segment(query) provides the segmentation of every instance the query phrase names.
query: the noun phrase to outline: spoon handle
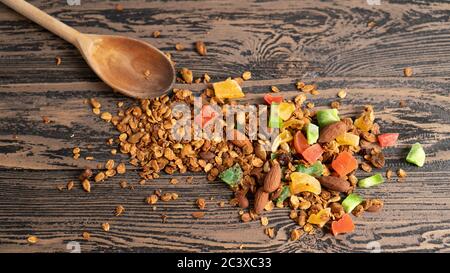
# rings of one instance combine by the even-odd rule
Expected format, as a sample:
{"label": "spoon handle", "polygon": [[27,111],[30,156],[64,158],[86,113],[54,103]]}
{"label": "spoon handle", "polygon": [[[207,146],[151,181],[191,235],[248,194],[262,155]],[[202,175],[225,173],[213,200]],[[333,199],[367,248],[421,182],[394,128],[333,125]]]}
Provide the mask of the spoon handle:
{"label": "spoon handle", "polygon": [[21,14],[25,17],[31,20],[62,38],[76,46],[77,38],[81,33],[65,24],[37,8],[23,0],[0,0],[1,2],[17,12]]}

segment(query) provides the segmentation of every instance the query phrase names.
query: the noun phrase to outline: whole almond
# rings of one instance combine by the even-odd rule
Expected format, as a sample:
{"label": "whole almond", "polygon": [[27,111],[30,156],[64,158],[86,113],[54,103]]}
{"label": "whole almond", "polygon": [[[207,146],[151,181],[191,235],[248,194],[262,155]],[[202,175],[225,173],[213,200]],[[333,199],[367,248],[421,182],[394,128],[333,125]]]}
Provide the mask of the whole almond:
{"label": "whole almond", "polygon": [[263,188],[265,192],[270,193],[274,192],[275,191],[279,188],[281,181],[281,169],[279,164],[278,163],[274,163],[267,174],[264,180],[264,184]]}
{"label": "whole almond", "polygon": [[319,143],[325,143],[329,142],[333,140],[340,135],[344,134],[347,130],[347,126],[345,122],[341,121],[339,121],[326,126],[320,131],[320,136],[318,140]]}
{"label": "whole almond", "polygon": [[254,203],[255,213],[257,214],[261,214],[263,211],[266,204],[268,203],[269,199],[269,194],[263,190],[262,186],[261,188],[258,189],[255,195],[255,199]]}
{"label": "whole almond", "polygon": [[249,204],[248,198],[246,196],[244,192],[240,191],[237,191],[235,195],[237,199],[239,207],[243,209],[244,209],[248,208]]}
{"label": "whole almond", "polygon": [[330,190],[340,192],[347,192],[350,188],[351,186],[349,182],[339,177],[331,176],[323,176],[318,178],[318,181],[319,179],[321,185]]}

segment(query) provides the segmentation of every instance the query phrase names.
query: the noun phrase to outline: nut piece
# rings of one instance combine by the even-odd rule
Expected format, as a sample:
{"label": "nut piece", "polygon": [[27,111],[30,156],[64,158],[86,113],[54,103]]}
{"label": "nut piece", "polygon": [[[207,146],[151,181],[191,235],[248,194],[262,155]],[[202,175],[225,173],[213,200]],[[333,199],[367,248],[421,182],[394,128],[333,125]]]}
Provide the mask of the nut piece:
{"label": "nut piece", "polygon": [[122,205],[118,205],[115,210],[115,216],[120,216],[125,210],[125,209]]}
{"label": "nut piece", "polygon": [[343,89],[339,91],[337,95],[338,97],[343,99],[344,98],[345,98],[347,94],[345,90],[344,91]]}
{"label": "nut piece", "polygon": [[193,75],[192,71],[186,68],[182,68],[180,71],[180,73],[183,79],[186,83],[192,83],[193,81]]}
{"label": "nut piece", "polygon": [[69,181],[67,184],[67,190],[70,190],[68,191],[72,190],[72,189],[74,186],[74,182],[73,181]]}
{"label": "nut piece", "polygon": [[269,223],[269,221],[267,217],[263,216],[263,218],[262,216],[260,220],[261,222],[262,227],[263,226],[267,226]]}
{"label": "nut piece", "polygon": [[248,80],[251,79],[251,72],[249,71],[245,71],[242,75],[242,79],[244,80]]}
{"label": "nut piece", "polygon": [[34,244],[38,242],[38,238],[35,236],[30,236],[27,238],[27,242],[31,244]]}
{"label": "nut piece", "polygon": [[107,223],[102,223],[102,229],[106,232],[108,232],[110,230],[110,226],[109,223],[105,222]]}
{"label": "nut piece", "polygon": [[94,180],[95,182],[99,182],[104,180],[106,176],[104,172],[100,172],[94,177]]}
{"label": "nut piece", "polygon": [[404,69],[404,76],[407,77],[411,77],[413,74],[413,69],[410,67],[408,67]]}
{"label": "nut piece", "polygon": [[126,171],[126,167],[124,163],[119,163],[116,169],[117,173],[120,174],[124,174]]}
{"label": "nut piece", "polygon": [[290,237],[291,241],[295,241],[299,239],[303,233],[303,230],[297,229],[295,229],[291,231],[291,235]]}
{"label": "nut piece", "polygon": [[196,211],[198,212],[193,212],[192,214],[193,218],[198,219],[204,217],[205,213],[206,212],[200,211]]}
{"label": "nut piece", "polygon": [[85,191],[89,193],[90,191],[91,193],[91,186],[89,180],[86,179],[82,181],[82,186]]}
{"label": "nut piece", "polygon": [[204,198],[200,198],[196,200],[196,203],[199,209],[203,209],[201,210],[205,209],[206,205],[206,202]]}
{"label": "nut piece", "polygon": [[269,200],[269,193],[265,192],[263,188],[261,186],[257,191],[255,195],[255,199],[254,203],[255,211],[256,214],[260,214],[263,212],[264,208]]}
{"label": "nut piece", "polygon": [[93,174],[92,170],[90,168],[86,168],[81,174],[79,177],[80,181],[82,181],[86,179],[89,179]]}
{"label": "nut piece", "polygon": [[201,55],[204,56],[207,54],[206,46],[204,42],[202,41],[197,41],[195,44],[197,52]]}
{"label": "nut piece", "polygon": [[319,143],[325,143],[329,142],[333,140],[340,135],[344,134],[347,130],[347,126],[345,122],[341,121],[326,125],[320,132],[320,136],[318,140]]}
{"label": "nut piece", "polygon": [[278,189],[280,185],[281,181],[281,169],[280,165],[276,162],[275,161],[270,170],[265,177],[264,181],[264,185],[263,188],[265,192],[270,193],[271,193]]}
{"label": "nut piece", "polygon": [[400,168],[399,170],[398,168],[397,175],[399,178],[403,178],[407,176],[406,170],[405,172],[404,170]]}
{"label": "nut piece", "polygon": [[372,199],[371,202],[371,206],[366,209],[366,211],[371,212],[379,212],[382,208],[384,204],[382,200],[378,199]]}
{"label": "nut piece", "polygon": [[350,183],[346,180],[343,179],[339,177],[331,176],[322,176],[317,179],[319,180],[321,185],[330,190],[340,192],[347,192],[351,187]]}
{"label": "nut piece", "polygon": [[83,231],[82,236],[84,240],[89,240],[91,236],[89,232],[84,232]]}

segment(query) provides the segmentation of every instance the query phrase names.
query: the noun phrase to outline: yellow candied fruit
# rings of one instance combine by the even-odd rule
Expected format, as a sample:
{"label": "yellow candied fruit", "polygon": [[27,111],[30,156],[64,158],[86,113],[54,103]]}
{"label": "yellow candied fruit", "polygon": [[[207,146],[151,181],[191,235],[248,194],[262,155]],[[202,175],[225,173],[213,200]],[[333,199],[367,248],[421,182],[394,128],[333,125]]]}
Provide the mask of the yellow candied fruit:
{"label": "yellow candied fruit", "polygon": [[331,208],[325,208],[327,209],[322,209],[316,214],[311,214],[308,219],[308,223],[317,225],[320,227],[322,227],[329,221],[331,213]]}
{"label": "yellow candied fruit", "polygon": [[281,144],[286,143],[292,140],[293,138],[292,134],[287,130],[285,130],[276,137],[273,143],[271,148],[272,152],[276,152],[278,148]]}
{"label": "yellow candied fruit", "polygon": [[227,99],[225,98],[234,99],[241,98],[245,96],[240,86],[237,81],[231,79],[227,79],[227,80],[220,82],[213,83],[213,87],[215,92],[215,96],[221,99]]}
{"label": "yellow candied fruit", "polygon": [[310,175],[303,173],[297,172],[293,172],[290,176],[291,180],[290,185],[290,190],[291,194],[297,194],[303,192],[311,192],[317,195],[321,193],[321,185],[319,181],[317,179]]}
{"label": "yellow candied fruit", "polygon": [[289,119],[294,111],[295,111],[295,106],[293,103],[289,102],[281,102],[279,105],[278,109],[279,115],[280,118],[285,121]]}
{"label": "yellow candied fruit", "polygon": [[359,136],[349,133],[344,133],[336,138],[336,142],[340,145],[348,145],[353,146],[355,147],[359,145],[359,140],[360,140]]}
{"label": "yellow candied fruit", "polygon": [[366,108],[364,112],[360,117],[355,120],[354,125],[359,129],[365,132],[367,132],[372,128],[375,118],[373,108],[370,106],[366,106]]}

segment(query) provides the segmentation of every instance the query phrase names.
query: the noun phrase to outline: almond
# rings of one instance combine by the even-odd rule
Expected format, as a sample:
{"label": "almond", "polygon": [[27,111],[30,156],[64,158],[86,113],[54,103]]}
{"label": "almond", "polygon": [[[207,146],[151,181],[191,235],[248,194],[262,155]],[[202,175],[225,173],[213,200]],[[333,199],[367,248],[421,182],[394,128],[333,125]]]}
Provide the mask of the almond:
{"label": "almond", "polygon": [[241,191],[237,191],[235,195],[237,199],[239,207],[243,209],[244,209],[248,208],[249,204],[249,202],[244,192]]}
{"label": "almond", "polygon": [[319,143],[325,143],[329,142],[333,140],[340,135],[344,134],[347,130],[347,126],[345,122],[341,121],[339,121],[326,126],[320,131],[320,136],[318,140]]}
{"label": "almond", "polygon": [[351,186],[349,182],[339,177],[331,176],[323,176],[318,178],[318,181],[319,179],[321,185],[330,190],[340,192],[347,192],[350,188]]}
{"label": "almond", "polygon": [[269,194],[263,190],[262,186],[261,188],[258,189],[255,195],[255,204],[254,202],[255,213],[258,214],[262,213],[266,204],[268,203],[269,199]]}
{"label": "almond", "polygon": [[274,163],[271,168],[269,172],[267,174],[264,180],[264,184],[263,188],[265,192],[270,193],[274,192],[275,191],[279,188],[281,181],[281,169],[279,164],[278,163]]}

